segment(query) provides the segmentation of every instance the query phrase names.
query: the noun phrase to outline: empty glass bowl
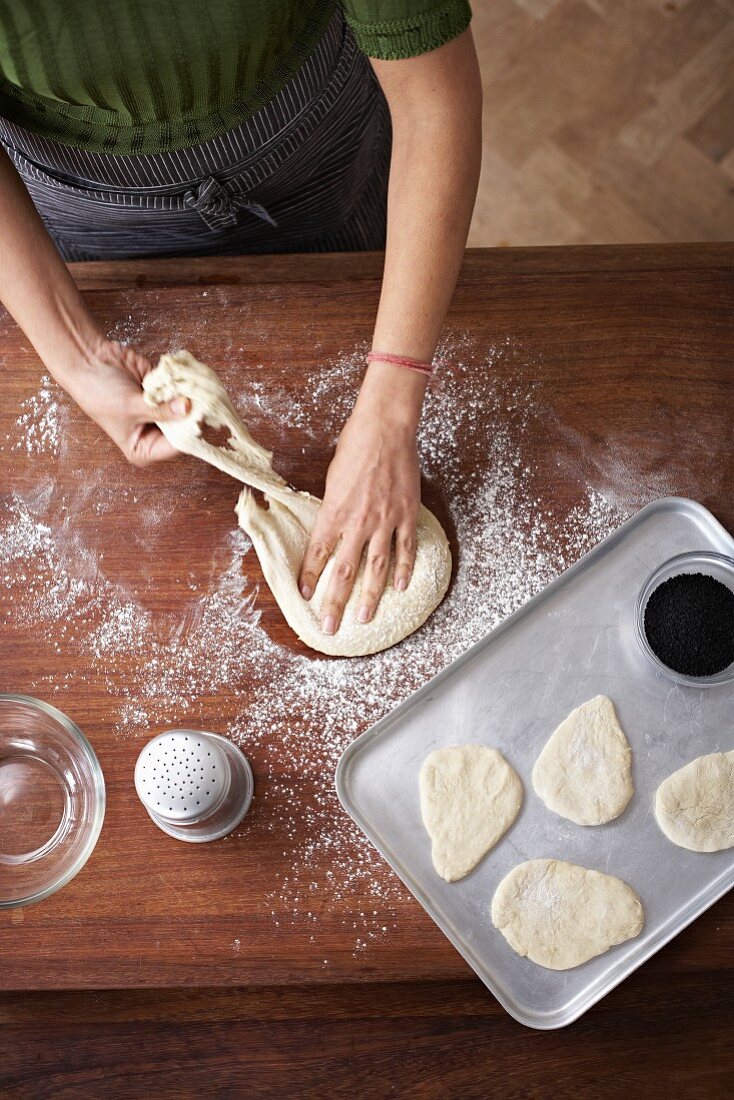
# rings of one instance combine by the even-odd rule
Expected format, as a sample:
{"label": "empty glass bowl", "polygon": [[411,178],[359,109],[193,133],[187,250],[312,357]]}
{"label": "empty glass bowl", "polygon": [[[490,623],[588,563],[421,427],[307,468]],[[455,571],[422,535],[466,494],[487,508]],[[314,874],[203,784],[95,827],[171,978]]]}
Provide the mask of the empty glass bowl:
{"label": "empty glass bowl", "polygon": [[92,747],[77,726],[57,709],[37,699],[15,694],[0,694],[0,909],[19,907],[44,899],[65,885],[84,865],[94,848],[102,826],[105,808],[105,787],[103,775]]}
{"label": "empty glass bowl", "polygon": [[659,585],[674,576],[684,573],[700,573],[713,577],[734,591],[734,559],[723,554],[712,551],[693,551],[680,554],[665,561],[650,575],[638,595],[635,612],[635,632],[639,644],[648,659],[656,669],[678,684],[699,687],[711,686],[730,682],[734,677],[734,663],[712,676],[692,676],[677,672],[662,662],[650,647],[645,630],[645,612],[649,598]]}

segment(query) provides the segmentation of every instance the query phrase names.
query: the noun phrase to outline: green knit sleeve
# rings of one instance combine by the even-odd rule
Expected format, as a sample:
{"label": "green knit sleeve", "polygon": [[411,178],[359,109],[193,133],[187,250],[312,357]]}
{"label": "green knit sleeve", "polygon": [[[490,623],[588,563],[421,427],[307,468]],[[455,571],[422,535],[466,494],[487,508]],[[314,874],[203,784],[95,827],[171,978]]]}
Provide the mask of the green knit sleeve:
{"label": "green knit sleeve", "polygon": [[412,57],[439,47],[463,32],[469,25],[472,15],[468,0],[341,0],[346,19],[353,32],[359,48],[368,56],[379,59],[390,60]]}

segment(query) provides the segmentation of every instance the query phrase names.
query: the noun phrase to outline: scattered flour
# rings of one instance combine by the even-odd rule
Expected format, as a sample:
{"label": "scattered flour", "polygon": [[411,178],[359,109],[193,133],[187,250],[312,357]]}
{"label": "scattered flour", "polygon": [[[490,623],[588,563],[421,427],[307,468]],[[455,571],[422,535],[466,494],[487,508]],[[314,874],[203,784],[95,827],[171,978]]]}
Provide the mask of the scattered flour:
{"label": "scattered flour", "polygon": [[112,340],[124,345],[137,344],[140,336],[140,320],[131,313],[118,319],[115,325],[107,334],[108,339]]}
{"label": "scattered flour", "polygon": [[60,411],[59,396],[62,392],[47,374],[42,379],[38,392],[22,402],[20,415],[14,423],[20,434],[20,438],[6,435],[6,441],[11,444],[10,449],[16,451],[25,451],[28,455],[41,454],[58,455],[60,446]]}
{"label": "scattered flour", "polygon": [[[270,830],[281,849],[273,871],[277,884],[269,900],[273,923],[304,923],[316,930],[321,912],[342,911],[358,953],[394,927],[395,905],[405,897],[403,887],[339,806],[332,781],[338,758],[350,741],[384,715],[516,609],[626,518],[625,509],[589,488],[569,511],[533,498],[533,472],[523,455],[524,441],[538,412],[537,387],[525,380],[520,349],[507,340],[483,352],[466,336],[453,336],[438,351],[439,370],[429,389],[420,445],[423,470],[444,508],[456,554],[455,575],[448,597],[423,628],[392,651],[348,661],[306,656],[274,642],[260,625],[256,589],[243,573],[252,547],[242,532],[233,527],[223,560],[207,577],[180,578],[184,591],[179,610],[163,614],[152,610],[105,572],[102,555],[91,552],[69,519],[71,502],[54,500],[54,486],[44,482],[31,493],[11,489],[0,517],[0,583],[5,621],[39,631],[52,623],[65,670],[38,679],[47,693],[62,692],[76,674],[67,670],[76,659],[81,675],[104,686],[119,736],[146,737],[183,721],[204,726],[219,693],[235,706],[227,734],[254,760],[259,784],[253,811],[243,827]],[[342,354],[291,392],[226,370],[225,378],[245,419],[271,420],[284,432],[298,430],[313,439],[333,443],[350,409],[362,373],[365,346]],[[48,433],[50,398],[24,409],[24,449],[32,455],[36,439]],[[131,526],[140,525],[141,536],[166,513],[149,514],[128,500]],[[102,516],[114,497],[100,485],[95,515]]]}

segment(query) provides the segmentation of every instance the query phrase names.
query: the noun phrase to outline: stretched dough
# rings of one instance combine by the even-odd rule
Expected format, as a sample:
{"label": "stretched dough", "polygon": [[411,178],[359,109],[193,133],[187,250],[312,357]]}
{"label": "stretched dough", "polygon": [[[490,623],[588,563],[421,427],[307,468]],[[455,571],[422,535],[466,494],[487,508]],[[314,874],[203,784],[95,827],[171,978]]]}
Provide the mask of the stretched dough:
{"label": "stretched dough", "polygon": [[532,773],[533,786],[539,796],[552,811],[581,825],[598,825],[616,818],[627,806],[633,793],[631,770],[631,748],[619,725],[612,701],[607,696],[599,695],[579,706],[559,725],[546,744],[537,760]]}
{"label": "stretched dough", "polygon": [[[360,656],[389,648],[419,628],[441,601],[450,583],[451,557],[448,541],[439,521],[422,505],[419,513],[415,567],[407,590],[399,593],[393,586],[393,565],[391,561],[387,585],[372,621],[362,625],[356,620],[365,561],[361,565],[339,629],[333,636],[323,633],[320,626],[323,601],[335,558],[327,563],[310,602],[302,599],[296,582],[321,501],[312,495],[292,489],[272,467],[270,453],[257,443],[247,431],[215,373],[184,350],[162,356],[158,365],[142,380],[146,398],[152,407],[177,397],[189,398],[191,408],[187,417],[158,424],[166,437],[178,450],[199,457],[245,484],[236,507],[239,523],[252,540],[267,581],[288,624],[305,644],[318,651],[335,656]],[[226,446],[216,446],[202,438],[202,422],[214,428],[226,428],[230,434]],[[259,506],[250,490],[262,490],[269,507]]]}
{"label": "stretched dough", "polygon": [[419,780],[422,819],[432,841],[432,860],[437,873],[448,882],[462,878],[474,868],[512,825],[519,811],[523,797],[522,783],[512,767],[497,750],[485,746],[465,745],[437,749],[424,760]]}
{"label": "stretched dough", "polygon": [[491,912],[493,922],[517,953],[548,969],[563,970],[572,968],[639,934],[644,924],[644,909],[637,894],[625,883],[614,876],[553,859],[534,859],[521,864],[508,873],[499,885],[492,901]]}
{"label": "stretched dough", "polygon": [[697,758],[668,777],[657,790],[655,800],[655,814],[660,828],[675,845],[697,852],[714,852],[734,847],[734,749],[728,752],[709,754]]}

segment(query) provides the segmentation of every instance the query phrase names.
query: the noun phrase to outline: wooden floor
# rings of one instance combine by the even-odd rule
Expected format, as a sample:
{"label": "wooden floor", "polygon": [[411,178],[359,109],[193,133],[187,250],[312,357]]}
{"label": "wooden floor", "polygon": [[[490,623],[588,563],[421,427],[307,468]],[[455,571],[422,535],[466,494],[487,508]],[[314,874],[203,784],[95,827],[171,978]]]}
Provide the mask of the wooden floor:
{"label": "wooden floor", "polygon": [[475,246],[725,240],[734,239],[734,0],[473,0],[473,31],[479,53],[484,89],[484,149],[482,178],[469,243]]}

